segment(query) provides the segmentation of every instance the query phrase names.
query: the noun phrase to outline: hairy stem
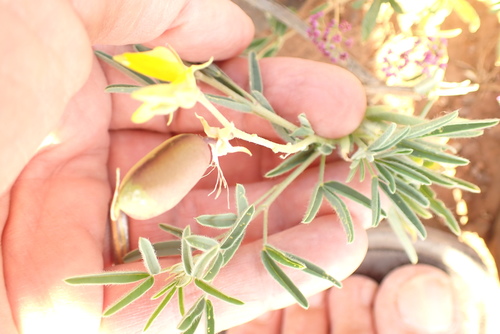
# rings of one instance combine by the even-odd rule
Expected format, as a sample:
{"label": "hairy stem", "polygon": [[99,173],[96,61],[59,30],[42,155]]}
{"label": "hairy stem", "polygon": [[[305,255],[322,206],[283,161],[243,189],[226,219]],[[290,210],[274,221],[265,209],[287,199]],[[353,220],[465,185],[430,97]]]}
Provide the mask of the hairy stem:
{"label": "hairy stem", "polygon": [[231,122],[227,120],[217,108],[209,101],[206,98],[203,94],[200,94],[199,101],[203,106],[209,110],[224,127],[230,128],[233,136],[240,139],[265,147],[270,148],[273,152],[277,153],[292,154],[306,149],[310,145],[316,143],[323,143],[328,142],[328,140],[314,135],[307,136],[306,138],[296,143],[279,144],[269,140],[260,137],[256,134],[250,134],[236,128]]}
{"label": "hairy stem", "polygon": [[322,154],[319,152],[314,152],[311,156],[295,169],[280,183],[274,187],[273,191],[259,206],[256,211],[255,216],[260,213],[268,209],[270,206],[283,191],[299,176]]}

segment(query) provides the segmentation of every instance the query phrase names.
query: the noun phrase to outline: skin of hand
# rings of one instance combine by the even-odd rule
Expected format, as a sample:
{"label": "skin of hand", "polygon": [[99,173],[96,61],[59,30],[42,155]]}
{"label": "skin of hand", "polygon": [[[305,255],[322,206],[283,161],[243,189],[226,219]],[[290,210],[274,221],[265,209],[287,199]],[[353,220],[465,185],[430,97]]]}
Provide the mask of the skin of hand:
{"label": "skin of hand", "polygon": [[[184,132],[202,132],[193,112],[178,111],[172,126],[166,127],[164,118],[158,117],[142,125],[131,124],[130,115],[139,106],[126,95],[109,95],[103,91],[109,83],[126,83],[128,79],[97,61],[92,52],[92,45],[114,54],[128,50],[125,44],[142,43],[150,46],[171,44],[186,61],[204,61],[213,55],[224,70],[242,85],[248,81],[246,60],[235,58],[253,38],[253,27],[249,18],[231,1],[110,0],[37,2],[8,0],[0,3],[0,49],[3,59],[0,69],[0,106],[0,121],[4,126],[0,139],[0,193],[1,264],[0,287],[0,321],[3,333],[139,333],[155,305],[144,298],[112,317],[101,319],[102,311],[132,286],[68,286],[62,281],[71,276],[101,272],[105,270],[143,270],[142,263],[112,266],[107,216],[114,182],[114,171],[118,166],[124,172],[152,148],[174,134]],[[361,85],[351,74],[337,67],[301,60],[281,58],[261,61],[266,94],[278,113],[292,121],[302,112],[306,112],[318,134],[330,137],[342,136],[354,130],[362,119],[366,101]],[[270,213],[270,240],[272,244],[318,263],[339,279],[347,277],[361,261],[366,251],[366,236],[362,225],[368,213],[350,202],[356,224],[356,242],[347,245],[342,225],[326,206],[312,225],[299,225],[308,201],[303,189],[311,189],[317,180],[317,169],[313,167],[297,180],[274,205]],[[268,310],[282,308],[293,302],[284,290],[273,281],[260,264],[259,255],[262,229],[258,220],[250,228],[244,244],[231,264],[222,271],[214,284],[227,293],[245,301],[245,306],[234,307],[215,301],[218,331],[248,321]],[[164,215],[149,221],[130,221],[131,248],[136,247],[138,235],[154,241],[165,240],[165,234],[158,231],[157,222],[163,222],[183,226],[198,214],[228,212],[225,198],[207,197],[214,185],[214,176],[210,175],[202,180],[180,205]],[[222,159],[222,167],[229,183],[245,183],[250,200],[255,200],[277,181],[263,179],[262,174],[280,160],[266,149],[250,146],[254,157],[238,154]],[[242,130],[277,140],[269,125],[251,116],[227,112]],[[307,296],[328,288],[328,284],[299,273],[289,274]],[[179,319],[173,304],[153,325],[152,333],[171,332]],[[346,165],[331,160],[325,175],[330,179],[344,180],[348,172]],[[59,143],[37,150],[40,143],[52,131]],[[211,124],[217,124],[199,106],[194,109]],[[187,305],[193,302],[195,291],[186,291]],[[194,226],[194,233],[210,233]],[[173,261],[161,260],[164,267]]]}

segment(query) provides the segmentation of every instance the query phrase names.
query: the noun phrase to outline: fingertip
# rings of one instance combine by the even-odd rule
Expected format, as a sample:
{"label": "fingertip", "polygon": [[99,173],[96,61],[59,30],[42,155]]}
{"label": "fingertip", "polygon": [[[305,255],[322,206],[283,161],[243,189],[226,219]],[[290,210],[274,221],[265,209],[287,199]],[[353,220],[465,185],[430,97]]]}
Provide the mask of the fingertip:
{"label": "fingertip", "polygon": [[392,333],[395,329],[399,333],[436,333],[447,334],[456,333],[457,328],[460,324],[456,315],[456,301],[454,297],[453,285],[449,276],[441,270],[429,265],[420,264],[403,266],[394,270],[385,277],[381,284],[375,303],[374,313],[377,320],[377,329],[379,333]]}
{"label": "fingertip", "polygon": [[266,93],[270,96],[270,101],[277,110],[284,111],[288,114],[297,115],[301,113],[306,113],[308,118],[317,134],[324,137],[337,138],[342,137],[354,131],[359,125],[363,119],[366,106],[366,98],[362,84],[352,73],[338,66],[302,59],[281,58],[276,61],[263,59],[261,68],[268,73],[264,78],[264,85],[268,88]]}
{"label": "fingertip", "polygon": [[[361,82],[350,72],[338,66],[297,58],[275,57],[277,58],[265,58],[259,61],[263,79],[264,94],[278,114],[299,126],[298,115],[305,113],[314,130],[318,135],[330,138],[337,138],[345,136],[355,130],[362,121],[366,107],[366,96]],[[248,88],[248,63],[245,59],[237,58],[224,62],[221,66],[242,88]],[[258,128],[262,131],[263,127],[260,123]]]}
{"label": "fingertip", "polygon": [[217,60],[227,59],[239,55],[253,39],[254,33],[254,25],[249,16],[239,7],[231,1],[223,0],[213,0],[209,2],[202,0],[190,0],[177,19],[173,21],[169,29],[158,37],[148,43],[152,45],[162,45],[169,44],[177,51],[184,60],[199,62],[204,61],[213,56]]}

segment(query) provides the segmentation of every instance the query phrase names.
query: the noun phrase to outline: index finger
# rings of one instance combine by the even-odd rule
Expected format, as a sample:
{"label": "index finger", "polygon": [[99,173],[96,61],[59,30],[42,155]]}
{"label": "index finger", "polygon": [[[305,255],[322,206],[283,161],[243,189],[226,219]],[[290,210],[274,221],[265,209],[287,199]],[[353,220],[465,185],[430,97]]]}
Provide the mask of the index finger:
{"label": "index finger", "polygon": [[[358,127],[364,115],[366,104],[366,99],[363,87],[357,78],[345,69],[333,65],[297,58],[264,58],[260,63],[264,88],[264,94],[278,114],[288,120],[298,125],[298,115],[302,113],[306,114],[313,128],[318,135],[333,138],[338,138],[349,134]],[[143,124],[133,124],[130,120],[132,113],[139,107],[140,103],[123,94],[114,94],[112,97],[115,108],[111,128],[116,129],[123,129],[137,128],[174,133],[193,132],[202,132],[202,127],[194,113],[204,116],[211,126],[221,126],[199,103],[189,110],[180,109],[175,112],[173,123],[167,128],[165,118],[156,116],[151,120]],[[278,138],[270,123],[250,113],[241,113],[217,106],[238,128],[249,133],[256,133],[263,137],[270,138]],[[219,64],[221,68],[241,87],[247,89],[249,80],[247,59],[235,58]],[[120,73],[106,69],[110,83],[116,83],[131,82]],[[211,89],[203,89],[211,93],[222,94]]]}

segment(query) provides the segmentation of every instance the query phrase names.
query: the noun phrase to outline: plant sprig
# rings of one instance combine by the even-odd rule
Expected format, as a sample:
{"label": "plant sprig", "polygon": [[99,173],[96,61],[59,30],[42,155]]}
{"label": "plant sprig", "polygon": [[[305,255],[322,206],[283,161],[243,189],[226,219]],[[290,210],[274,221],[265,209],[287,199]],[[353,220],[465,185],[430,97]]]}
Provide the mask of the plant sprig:
{"label": "plant sprig", "polygon": [[[466,181],[442,174],[446,167],[466,165],[469,161],[456,155],[452,148],[442,138],[467,138],[481,135],[485,129],[498,124],[497,119],[471,121],[460,118],[457,111],[429,120],[419,117],[399,114],[380,107],[368,107],[365,119],[355,132],[342,138],[334,139],[317,136],[305,115],[300,115],[296,125],[278,116],[265,96],[259,65],[255,54],[249,53],[250,93],[239,87],[219,68],[213,64],[202,70],[197,78],[219,90],[222,95],[205,95],[202,102],[224,126],[231,123],[212,103],[260,117],[271,122],[286,144],[274,143],[261,139],[256,135],[246,134],[235,128],[233,134],[238,138],[251,141],[288,155],[279,165],[266,173],[266,178],[281,178],[263,197],[251,203],[246,196],[245,188],[238,183],[235,187],[235,212],[202,215],[194,219],[199,225],[215,229],[217,237],[193,234],[189,224],[182,228],[166,224],[159,224],[162,230],[172,235],[177,239],[152,244],[148,239],[139,238],[139,249],[125,255],[124,262],[143,260],[145,271],[123,272],[109,272],[68,278],[66,282],[73,285],[98,284],[137,284],[133,289],[104,311],[104,316],[110,316],[142,297],[158,283],[158,274],[168,276],[151,300],[162,299],[144,325],[144,332],[148,329],[177,294],[179,312],[182,317],[176,328],[185,333],[194,333],[204,315],[207,333],[215,333],[214,311],[211,299],[216,298],[238,306],[244,302],[219,290],[213,283],[220,271],[232,261],[243,242],[247,229],[257,216],[263,215],[263,243],[261,251],[262,264],[273,278],[304,308],[308,307],[307,299],[281,267],[293,268],[328,281],[333,286],[340,287],[341,283],[313,262],[269,245],[267,213],[274,202],[312,163],[320,159],[318,181],[312,192],[302,223],[313,223],[325,199],[337,214],[346,234],[346,242],[352,242],[355,237],[348,201],[359,203],[371,211],[373,227],[386,217],[403,244],[412,262],[417,261],[411,242],[411,236],[425,238],[426,232],[421,220],[436,214],[457,235],[460,229],[453,215],[430,187],[435,185],[478,192],[478,187]],[[350,174],[345,182],[325,179],[326,157],[336,153],[350,164]],[[98,56],[138,81],[142,85],[156,85],[158,81],[115,63],[112,57],[99,51]],[[362,182],[368,177],[372,188],[369,194],[364,194],[347,184],[356,177]],[[189,286],[199,291],[199,298],[185,310],[184,291]],[[125,85],[113,85],[107,88],[109,92],[130,93],[143,86]],[[169,267],[163,267],[157,258],[163,256],[176,257],[179,262]],[[383,208],[381,194],[389,198],[390,204]],[[145,51],[144,47],[136,46],[137,51]]]}

